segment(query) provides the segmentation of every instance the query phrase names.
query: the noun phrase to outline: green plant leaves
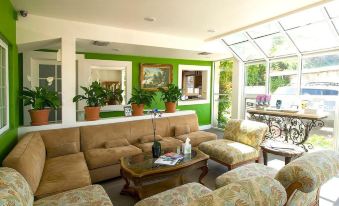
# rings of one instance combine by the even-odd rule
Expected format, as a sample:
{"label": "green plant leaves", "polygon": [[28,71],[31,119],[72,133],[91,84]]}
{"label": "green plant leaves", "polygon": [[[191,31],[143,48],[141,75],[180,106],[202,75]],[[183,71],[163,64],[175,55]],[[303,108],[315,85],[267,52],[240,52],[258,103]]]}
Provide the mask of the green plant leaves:
{"label": "green plant leaves", "polygon": [[150,106],[153,100],[154,100],[155,92],[151,91],[149,91],[141,89],[133,88],[132,96],[129,101],[128,104],[134,103],[135,104],[139,104],[137,105],[143,104],[147,106]]}
{"label": "green plant leaves", "polygon": [[85,93],[84,95],[77,95],[73,98],[73,102],[77,102],[82,100],[86,100],[87,106],[92,107],[104,106],[105,105],[107,96],[105,90],[100,84],[98,81],[94,81],[89,87],[85,87],[81,86],[81,89],[83,89]]}
{"label": "green plant leaves", "polygon": [[181,99],[182,95],[182,90],[177,87],[176,85],[172,84],[168,84],[168,85],[167,89],[162,88],[158,88],[158,89],[161,93],[162,100],[165,102],[176,102]]}

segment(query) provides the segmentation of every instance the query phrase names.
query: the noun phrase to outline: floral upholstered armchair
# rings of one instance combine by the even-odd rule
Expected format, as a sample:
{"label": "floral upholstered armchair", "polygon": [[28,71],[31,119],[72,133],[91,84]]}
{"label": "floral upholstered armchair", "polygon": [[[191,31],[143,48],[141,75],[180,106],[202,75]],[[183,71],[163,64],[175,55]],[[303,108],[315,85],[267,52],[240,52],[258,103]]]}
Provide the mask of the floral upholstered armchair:
{"label": "floral upholstered armchair", "polygon": [[260,146],[268,130],[268,126],[263,123],[247,120],[241,120],[231,119],[227,124],[225,128],[224,134],[224,138],[201,143],[199,146],[199,149],[210,156],[210,158],[218,162],[227,166],[229,170],[233,169],[237,166],[253,161],[259,162],[260,152]]}
{"label": "floral upholstered armchair", "polygon": [[149,206],[153,205],[160,206],[203,206],[211,205],[216,206],[252,205],[261,206],[281,206],[285,204],[287,199],[285,190],[279,182],[269,177],[254,177],[246,180],[238,181],[213,191],[198,183],[189,183],[158,194],[142,200],[134,206]]}
{"label": "floral upholstered armchair", "polygon": [[0,167],[0,205],[21,206],[70,206],[74,206],[78,205],[81,206],[85,205],[108,206],[113,206],[108,196],[102,187],[98,185],[92,185],[68,191],[40,199],[34,202],[34,197],[31,189],[29,185],[23,176],[15,170],[10,168],[4,167]]}
{"label": "floral upholstered armchair", "polygon": [[332,151],[327,150],[310,153],[308,153],[285,166],[279,171],[263,165],[257,164],[249,164],[233,170],[218,177],[216,181],[216,187],[223,187],[234,182],[240,181],[252,177],[257,177],[261,176],[272,177],[279,181],[286,191],[288,199],[286,205],[289,206],[310,206],[319,205],[319,192],[321,185],[339,173],[339,153]]}

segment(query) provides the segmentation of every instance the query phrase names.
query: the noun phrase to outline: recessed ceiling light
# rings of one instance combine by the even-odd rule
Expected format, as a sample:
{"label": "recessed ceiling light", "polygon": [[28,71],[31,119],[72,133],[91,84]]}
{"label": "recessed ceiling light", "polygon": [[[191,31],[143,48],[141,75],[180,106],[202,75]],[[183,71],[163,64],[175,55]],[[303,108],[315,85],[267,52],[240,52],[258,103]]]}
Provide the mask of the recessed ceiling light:
{"label": "recessed ceiling light", "polygon": [[207,32],[212,33],[216,32],[216,30],[214,29],[208,29]]}
{"label": "recessed ceiling light", "polygon": [[144,20],[149,22],[153,22],[157,20],[153,17],[145,17]]}
{"label": "recessed ceiling light", "polygon": [[101,41],[93,41],[93,43],[92,44],[96,46],[108,46],[109,44],[109,42]]}
{"label": "recessed ceiling light", "polygon": [[116,52],[119,52],[121,50],[116,48],[115,48],[111,49]]}

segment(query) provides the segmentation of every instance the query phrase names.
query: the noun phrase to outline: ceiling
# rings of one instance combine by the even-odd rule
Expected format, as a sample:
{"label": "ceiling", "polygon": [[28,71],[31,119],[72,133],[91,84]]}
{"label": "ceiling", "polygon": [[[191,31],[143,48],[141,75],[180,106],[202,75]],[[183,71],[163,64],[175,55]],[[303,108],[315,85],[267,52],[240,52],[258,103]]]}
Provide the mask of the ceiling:
{"label": "ceiling", "polygon": [[[123,28],[165,34],[190,38],[203,39],[207,39],[232,32],[281,15],[321,2],[327,2],[330,0],[212,0],[152,0],[57,0],[36,0],[32,1],[12,0],[14,5],[17,10],[25,9],[31,14],[64,19]],[[149,22],[144,20],[145,17],[154,17],[157,21]],[[209,28],[215,30],[215,32],[208,32]]]}

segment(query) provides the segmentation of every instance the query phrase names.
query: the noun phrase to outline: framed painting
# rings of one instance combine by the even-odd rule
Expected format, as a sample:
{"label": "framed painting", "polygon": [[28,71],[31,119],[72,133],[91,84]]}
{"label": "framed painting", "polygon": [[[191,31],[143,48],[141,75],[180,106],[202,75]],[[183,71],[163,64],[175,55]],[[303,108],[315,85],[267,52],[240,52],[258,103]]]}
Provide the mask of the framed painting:
{"label": "framed painting", "polygon": [[163,88],[167,88],[168,84],[172,83],[173,77],[173,66],[170,64],[140,64],[140,79],[141,89],[150,90],[156,90],[160,87]]}

